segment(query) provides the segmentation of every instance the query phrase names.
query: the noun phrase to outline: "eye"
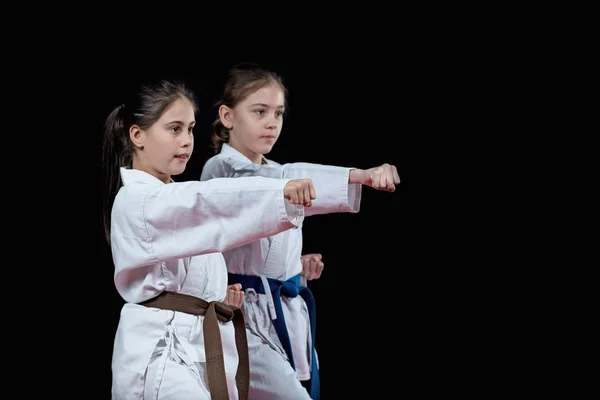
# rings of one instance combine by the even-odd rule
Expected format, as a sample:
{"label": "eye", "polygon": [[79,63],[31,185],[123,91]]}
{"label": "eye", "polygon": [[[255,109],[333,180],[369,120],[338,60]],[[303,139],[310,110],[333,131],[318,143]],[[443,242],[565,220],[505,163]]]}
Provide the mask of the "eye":
{"label": "eye", "polygon": [[262,115],[265,111],[264,109],[259,109],[255,110],[255,113],[259,114],[257,115]]}
{"label": "eye", "polygon": [[279,117],[283,116],[283,111],[276,111],[276,113],[275,113],[277,117]]}
{"label": "eye", "polygon": [[188,130],[189,133],[193,133],[193,131],[194,127],[189,127]]}
{"label": "eye", "polygon": [[181,129],[181,127],[179,126],[174,126],[170,129],[172,129],[174,133],[178,133]]}

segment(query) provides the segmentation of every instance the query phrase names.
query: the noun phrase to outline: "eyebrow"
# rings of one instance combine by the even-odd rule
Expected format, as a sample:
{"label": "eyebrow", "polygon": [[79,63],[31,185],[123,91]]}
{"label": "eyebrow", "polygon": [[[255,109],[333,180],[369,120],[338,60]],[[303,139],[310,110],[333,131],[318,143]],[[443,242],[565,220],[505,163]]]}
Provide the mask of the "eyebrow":
{"label": "eyebrow", "polygon": [[[254,103],[256,104],[251,104],[250,107],[257,106],[261,106],[266,108],[270,107],[266,104],[262,103]],[[280,105],[275,108],[283,108],[286,106],[282,105]]]}
{"label": "eyebrow", "polygon": [[[184,122],[176,120],[177,121],[170,121],[166,123],[167,125],[170,124],[176,124],[183,125],[185,126],[186,124]],[[190,124],[191,125],[196,123],[196,121],[191,121]]]}

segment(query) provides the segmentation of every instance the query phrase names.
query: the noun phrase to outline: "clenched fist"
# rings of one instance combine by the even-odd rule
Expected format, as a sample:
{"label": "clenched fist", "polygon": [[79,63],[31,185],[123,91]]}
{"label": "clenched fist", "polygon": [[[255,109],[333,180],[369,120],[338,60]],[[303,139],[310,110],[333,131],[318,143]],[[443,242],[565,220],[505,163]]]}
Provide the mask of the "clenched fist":
{"label": "clenched fist", "polygon": [[350,183],[360,183],[369,186],[378,190],[382,190],[392,192],[396,190],[395,186],[401,182],[396,167],[393,165],[385,163],[383,165],[365,170],[355,169],[350,171]]}
{"label": "clenched fist", "polygon": [[297,179],[291,180],[285,185],[284,190],[284,196],[289,202],[293,204],[303,205],[306,207],[310,207],[312,205],[312,201],[316,198],[315,190],[311,178],[305,178],[303,179]]}
{"label": "clenched fist", "polygon": [[302,268],[301,276],[302,276],[308,280],[318,279],[320,277],[324,267],[324,263],[322,261],[322,254],[307,254],[301,256]]}
{"label": "clenched fist", "polygon": [[244,296],[244,292],[241,290],[242,288],[241,284],[237,283],[232,285],[228,285],[225,298],[223,302],[224,303],[235,307],[240,308],[243,302]]}

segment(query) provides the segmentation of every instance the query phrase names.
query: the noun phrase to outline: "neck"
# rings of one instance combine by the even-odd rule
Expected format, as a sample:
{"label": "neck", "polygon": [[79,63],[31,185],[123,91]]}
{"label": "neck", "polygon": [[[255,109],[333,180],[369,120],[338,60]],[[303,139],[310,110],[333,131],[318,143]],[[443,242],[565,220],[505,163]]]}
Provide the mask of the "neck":
{"label": "neck", "polygon": [[134,157],[132,164],[132,168],[134,169],[143,171],[155,177],[164,183],[167,184],[171,182],[171,176],[167,174],[157,172],[157,171],[145,165],[136,157]]}
{"label": "neck", "polygon": [[230,141],[229,145],[233,148],[238,151],[246,157],[252,162],[256,164],[262,164],[263,156],[259,153],[255,153],[245,148],[242,148],[242,146],[238,146],[234,141]]}

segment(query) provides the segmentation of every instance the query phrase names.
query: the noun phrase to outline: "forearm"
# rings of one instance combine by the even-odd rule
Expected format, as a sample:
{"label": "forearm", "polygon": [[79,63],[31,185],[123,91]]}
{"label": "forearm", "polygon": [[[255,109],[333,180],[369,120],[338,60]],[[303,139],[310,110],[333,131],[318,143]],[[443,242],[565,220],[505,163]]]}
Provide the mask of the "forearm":
{"label": "forearm", "polygon": [[368,177],[366,171],[362,169],[354,168],[349,171],[349,176],[348,183],[351,184],[366,184],[368,179]]}

